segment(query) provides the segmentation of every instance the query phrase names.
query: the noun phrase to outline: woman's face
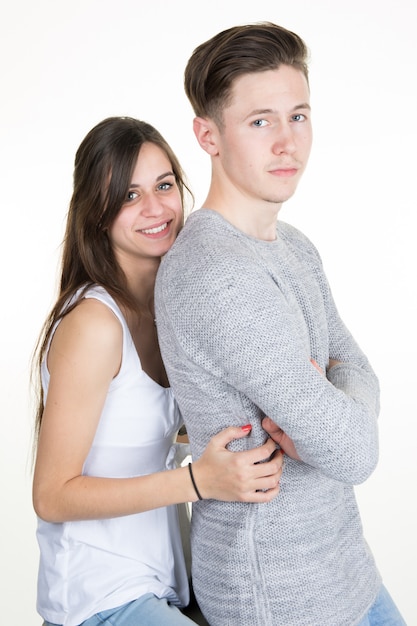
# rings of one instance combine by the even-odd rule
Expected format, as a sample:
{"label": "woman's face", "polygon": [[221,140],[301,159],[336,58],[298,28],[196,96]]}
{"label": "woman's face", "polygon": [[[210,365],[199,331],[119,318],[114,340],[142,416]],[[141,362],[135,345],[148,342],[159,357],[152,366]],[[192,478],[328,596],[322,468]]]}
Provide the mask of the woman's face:
{"label": "woman's face", "polygon": [[127,259],[160,258],[168,251],[174,242],[182,224],[183,218],[183,211],[180,192],[174,175],[170,161],[163,150],[158,146],[147,141],[142,146],[139,153],[126,200],[109,230],[110,239],[117,259],[122,267]]}

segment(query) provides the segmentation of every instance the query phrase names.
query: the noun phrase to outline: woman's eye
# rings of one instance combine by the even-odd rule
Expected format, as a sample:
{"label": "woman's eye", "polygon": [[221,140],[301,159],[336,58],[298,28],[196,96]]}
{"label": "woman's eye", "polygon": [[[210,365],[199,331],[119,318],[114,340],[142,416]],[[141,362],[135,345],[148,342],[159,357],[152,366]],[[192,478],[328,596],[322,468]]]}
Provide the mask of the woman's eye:
{"label": "woman's eye", "polygon": [[137,198],[138,196],[137,192],[131,191],[129,191],[127,195],[127,201],[131,201]]}
{"label": "woman's eye", "polygon": [[163,182],[165,183],[161,183],[158,187],[158,189],[163,191],[171,189],[173,186],[173,184],[168,182]]}

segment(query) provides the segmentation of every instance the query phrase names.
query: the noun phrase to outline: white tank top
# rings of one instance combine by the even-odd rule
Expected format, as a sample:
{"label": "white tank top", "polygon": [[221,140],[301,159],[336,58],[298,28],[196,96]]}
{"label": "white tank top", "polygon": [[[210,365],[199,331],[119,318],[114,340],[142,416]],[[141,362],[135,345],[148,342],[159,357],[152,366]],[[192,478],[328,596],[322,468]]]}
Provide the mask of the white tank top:
{"label": "white tank top", "polygon": [[[119,606],[150,592],[180,606],[187,605],[189,597],[187,574],[183,554],[176,505],[118,518],[58,523],[48,523],[38,519],[37,537],[40,549],[37,608],[40,615],[48,621],[66,626],[76,626],[97,612]],[[174,467],[174,439],[182,420],[170,388],[162,387],[150,378],[143,370],[129,330],[119,307],[103,288],[95,287],[90,289],[85,297],[98,299],[109,307],[120,321],[123,329],[123,353],[120,371],[111,384],[92,446],[83,468],[83,475],[109,477],[129,477],[143,475]],[[45,398],[48,390],[49,376],[45,358],[42,367],[42,382]]]}

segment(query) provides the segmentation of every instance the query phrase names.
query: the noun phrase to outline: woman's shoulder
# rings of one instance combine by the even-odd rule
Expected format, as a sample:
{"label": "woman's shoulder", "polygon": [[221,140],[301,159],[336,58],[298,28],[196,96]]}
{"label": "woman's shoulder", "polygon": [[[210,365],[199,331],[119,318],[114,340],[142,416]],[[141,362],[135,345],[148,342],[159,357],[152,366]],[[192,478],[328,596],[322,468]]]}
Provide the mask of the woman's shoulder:
{"label": "woman's shoulder", "polygon": [[49,372],[76,371],[78,376],[88,376],[94,371],[96,376],[113,377],[119,370],[122,356],[123,336],[123,330],[120,323],[111,310],[98,300],[82,298],[60,321],[51,339],[47,359],[47,365]]}
{"label": "woman's shoulder", "polygon": [[105,288],[99,285],[92,285],[79,291],[75,294],[75,298],[79,300],[77,306],[83,303],[84,311],[86,312],[91,311],[94,315],[100,312],[103,320],[107,319],[112,321],[115,316],[123,326],[125,321],[122,311],[116,301]]}
{"label": "woman's shoulder", "polygon": [[100,299],[92,296],[85,296],[61,320],[55,332],[56,337],[64,337],[70,341],[76,341],[80,340],[91,346],[114,346],[115,343],[119,344],[123,331],[120,322],[115,315],[114,311],[108,305]]}

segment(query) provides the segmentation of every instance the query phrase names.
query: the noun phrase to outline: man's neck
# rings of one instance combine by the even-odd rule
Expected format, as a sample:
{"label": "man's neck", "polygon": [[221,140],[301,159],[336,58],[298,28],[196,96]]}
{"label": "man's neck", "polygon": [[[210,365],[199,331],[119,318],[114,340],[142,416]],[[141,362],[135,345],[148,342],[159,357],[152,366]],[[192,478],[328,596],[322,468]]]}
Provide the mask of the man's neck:
{"label": "man's neck", "polygon": [[242,201],[239,205],[235,202],[231,202],[210,193],[202,207],[218,212],[222,217],[236,228],[251,237],[266,241],[274,241],[276,238],[276,230],[279,212],[281,204],[270,203],[266,202],[258,202],[258,206],[252,201],[248,202]]}

